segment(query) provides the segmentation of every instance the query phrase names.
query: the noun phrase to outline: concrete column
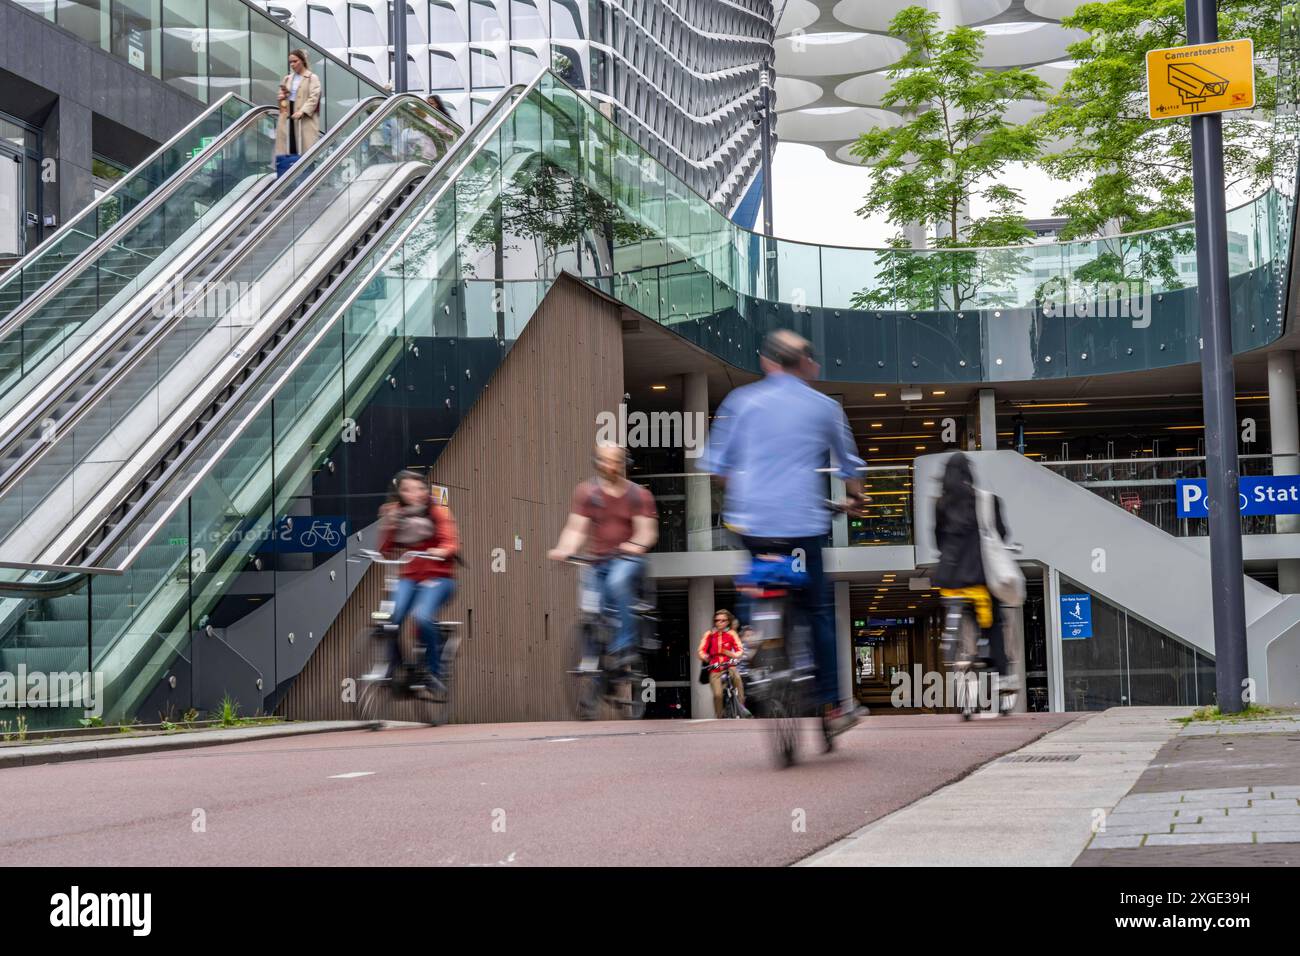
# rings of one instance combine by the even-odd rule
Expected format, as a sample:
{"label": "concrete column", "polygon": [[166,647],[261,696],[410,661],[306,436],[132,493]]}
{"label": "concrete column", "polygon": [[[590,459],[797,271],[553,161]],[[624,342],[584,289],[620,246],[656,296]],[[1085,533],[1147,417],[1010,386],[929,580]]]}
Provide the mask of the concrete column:
{"label": "concrete column", "polygon": [[976,420],[979,424],[978,445],[980,451],[997,451],[997,412],[996,399],[993,389],[980,389],[976,399]]}
{"label": "concrete column", "polygon": [[834,595],[836,638],[839,649],[838,658],[839,697],[841,701],[853,700],[853,663],[852,620],[850,601],[850,583],[846,581],[834,581]]}
{"label": "concrete column", "polygon": [[1044,571],[1047,576],[1045,609],[1048,694],[1049,712],[1064,712],[1065,697],[1063,673],[1063,645],[1060,614],[1060,587],[1059,572],[1054,568],[1048,568]]}
{"label": "concrete column", "polygon": [[712,615],[716,609],[715,602],[714,584],[711,578],[691,578],[688,583],[688,636],[687,647],[690,664],[689,672],[690,686],[690,717],[695,719],[714,717],[711,688],[698,682],[702,664],[696,653],[700,639],[712,626]]}
{"label": "concrete column", "polygon": [[[709,551],[713,549],[712,510],[711,505],[711,480],[706,476],[686,478],[686,530],[688,551]],[[690,372],[683,375],[683,412],[686,417],[702,416],[703,422],[707,423],[709,409],[707,375],[703,372]],[[701,459],[684,456],[685,472],[694,472],[697,464]],[[704,431],[696,430],[692,434],[703,435]]]}
{"label": "concrete column", "polygon": [[[849,536],[848,515],[841,512],[835,512],[832,518],[832,547],[847,547],[849,543]],[[844,480],[835,474],[830,475],[828,496],[833,500],[842,500],[846,494],[846,488]],[[842,405],[843,401],[843,395],[832,396]],[[863,475],[859,477],[865,478],[867,476]]]}
{"label": "concrete column", "polygon": [[[1300,430],[1297,423],[1297,401],[1295,367],[1295,352],[1288,350],[1279,350],[1268,354],[1269,424],[1274,475],[1300,475]],[[1300,559],[1285,559],[1278,562],[1278,587],[1282,593],[1300,593]],[[1276,519],[1278,533],[1300,533],[1300,515],[1279,515]]]}
{"label": "concrete column", "polygon": [[[57,187],[59,224],[69,221],[93,200],[92,156],[93,146],[92,120],[93,116],[91,109],[64,96],[59,99],[54,112],[57,116],[55,122],[46,124],[45,156],[57,156]],[[54,137],[47,136],[53,130]]]}

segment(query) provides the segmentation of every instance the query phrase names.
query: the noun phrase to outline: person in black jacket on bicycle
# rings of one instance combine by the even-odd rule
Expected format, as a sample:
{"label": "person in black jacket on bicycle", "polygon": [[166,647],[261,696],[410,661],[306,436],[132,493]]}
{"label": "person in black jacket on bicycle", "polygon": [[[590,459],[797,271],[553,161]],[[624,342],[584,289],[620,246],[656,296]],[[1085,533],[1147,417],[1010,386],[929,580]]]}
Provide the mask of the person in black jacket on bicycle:
{"label": "person in black jacket on bicycle", "polygon": [[[970,458],[960,452],[954,452],[947,461],[942,480],[942,492],[935,505],[935,537],[940,559],[932,577],[946,608],[944,641],[958,641],[964,606],[969,605],[973,610],[981,635],[981,643],[987,642],[989,657],[998,674],[1009,674],[1003,636],[1000,608],[989,592],[982,554],[976,491]],[[1005,541],[1010,535],[1003,517],[1001,499],[994,495],[994,511],[997,534]]]}

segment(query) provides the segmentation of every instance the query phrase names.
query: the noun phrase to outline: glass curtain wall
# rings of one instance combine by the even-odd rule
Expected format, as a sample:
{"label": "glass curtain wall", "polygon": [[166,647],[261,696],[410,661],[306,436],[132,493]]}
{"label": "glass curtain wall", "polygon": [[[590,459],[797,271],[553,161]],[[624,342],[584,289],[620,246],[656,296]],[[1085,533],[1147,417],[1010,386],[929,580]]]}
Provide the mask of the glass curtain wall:
{"label": "glass curtain wall", "polygon": [[325,126],[338,119],[363,96],[384,95],[385,90],[332,57],[300,35],[284,28],[267,14],[238,0],[135,0],[13,0],[19,4],[134,67],[208,104],[231,91],[262,105],[274,103],[280,78],[288,72],[287,56],[290,49],[301,48],[309,54],[311,69],[320,76],[323,88],[322,122]]}

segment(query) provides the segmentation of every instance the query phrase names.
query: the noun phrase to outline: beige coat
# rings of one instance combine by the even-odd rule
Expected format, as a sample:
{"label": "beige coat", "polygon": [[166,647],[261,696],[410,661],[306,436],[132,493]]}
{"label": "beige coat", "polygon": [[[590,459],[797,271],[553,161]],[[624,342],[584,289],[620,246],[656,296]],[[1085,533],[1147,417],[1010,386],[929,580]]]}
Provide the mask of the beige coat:
{"label": "beige coat", "polygon": [[[320,130],[319,116],[322,88],[318,75],[306,69],[303,73],[298,93],[297,112],[302,114],[300,119],[291,120],[286,101],[282,105],[276,131],[275,152],[278,156],[289,153],[289,139],[288,122],[294,122],[297,149],[299,154],[305,153],[319,138]],[[287,74],[282,80],[282,86],[289,88],[292,76]]]}

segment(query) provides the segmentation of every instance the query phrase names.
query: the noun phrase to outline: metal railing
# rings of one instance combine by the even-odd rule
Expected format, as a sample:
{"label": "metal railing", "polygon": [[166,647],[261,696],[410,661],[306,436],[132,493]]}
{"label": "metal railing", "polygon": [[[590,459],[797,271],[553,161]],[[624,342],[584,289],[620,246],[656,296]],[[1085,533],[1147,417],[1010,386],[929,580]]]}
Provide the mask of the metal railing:
{"label": "metal railing", "polygon": [[[1205,479],[1205,456],[1175,457],[1123,458],[1040,462],[1043,466],[1168,533],[1178,537],[1208,536],[1208,520],[1204,518],[1179,518],[1176,491],[1178,479]],[[1239,472],[1242,477],[1293,474],[1300,473],[1300,454],[1281,453],[1239,455]],[[1277,515],[1241,515],[1241,533],[1250,535],[1279,533]]]}

